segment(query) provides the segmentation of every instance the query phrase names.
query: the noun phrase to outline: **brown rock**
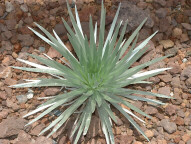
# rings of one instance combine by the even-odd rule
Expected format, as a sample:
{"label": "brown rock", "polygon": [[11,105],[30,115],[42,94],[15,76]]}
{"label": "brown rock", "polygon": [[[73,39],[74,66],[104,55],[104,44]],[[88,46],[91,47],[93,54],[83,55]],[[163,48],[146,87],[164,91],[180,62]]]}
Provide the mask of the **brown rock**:
{"label": "brown rock", "polygon": [[[182,140],[185,142],[186,142],[191,138],[189,134],[185,134],[182,136]],[[189,143],[188,142],[188,144],[189,144]]]}
{"label": "brown rock", "polygon": [[58,36],[62,36],[67,34],[67,32],[65,28],[64,24],[56,24],[54,28],[54,29]]}
{"label": "brown rock", "polygon": [[185,68],[182,72],[180,78],[181,80],[185,80],[191,77],[191,66],[187,66],[189,67],[185,67]]}
{"label": "brown rock", "polygon": [[175,114],[177,109],[176,106],[170,104],[165,108],[165,112],[169,115],[171,116]]}
{"label": "brown rock", "polygon": [[2,35],[6,40],[10,39],[13,35],[12,35],[11,31],[6,31],[2,33]]}
{"label": "brown rock", "polygon": [[9,85],[14,85],[18,82],[17,81],[11,78],[6,78],[4,82],[6,85],[11,86]]}
{"label": "brown rock", "polygon": [[185,10],[184,11],[184,15],[191,17],[191,10],[189,9]]}
{"label": "brown rock", "polygon": [[159,42],[159,41],[163,40],[163,38],[164,34],[162,33],[157,33],[153,38],[152,40],[155,41]]}
{"label": "brown rock", "polygon": [[0,144],[10,144],[10,141],[6,139],[0,139]]}
{"label": "brown rock", "polygon": [[175,88],[180,88],[181,86],[181,82],[179,77],[173,77],[171,83],[171,85]]}
{"label": "brown rock", "polygon": [[146,130],[145,133],[145,134],[148,138],[152,138],[154,136],[154,132],[150,130]]}
{"label": "brown rock", "polygon": [[174,46],[174,42],[170,40],[163,40],[159,42],[161,45],[164,45],[162,46],[166,49]]}
{"label": "brown rock", "polygon": [[35,39],[28,34],[23,35],[19,34],[18,36],[18,40],[22,41],[21,42],[21,45],[24,46],[31,46],[33,44],[34,40]]}
{"label": "brown rock", "polygon": [[44,136],[41,136],[37,138],[34,144],[52,144],[53,143],[52,139],[48,138]]}
{"label": "brown rock", "polygon": [[181,38],[180,37],[182,34],[182,29],[178,28],[174,28],[173,31],[172,35],[177,38]]}
{"label": "brown rock", "polygon": [[165,8],[158,8],[160,9],[156,10],[156,14],[158,17],[159,18],[165,18],[167,14],[167,12]]}
{"label": "brown rock", "polygon": [[19,133],[19,130],[23,130],[24,129],[24,125],[28,122],[27,121],[21,118],[10,117],[7,119],[3,120],[0,124],[0,134],[1,132],[0,138],[4,138],[16,135]]}
{"label": "brown rock", "polygon": [[67,137],[66,136],[62,136],[59,140],[58,144],[63,144],[67,143]]}
{"label": "brown rock", "polygon": [[0,91],[0,98],[5,100],[6,98],[7,100],[7,93],[4,91]]}
{"label": "brown rock", "polygon": [[26,26],[21,26],[23,27],[19,28],[19,30],[21,33],[22,34],[28,34],[32,35],[34,33]]}
{"label": "brown rock", "polygon": [[52,58],[58,58],[62,57],[62,56],[59,52],[54,49],[55,48],[50,47],[48,53],[46,54]]}
{"label": "brown rock", "polygon": [[20,52],[22,48],[21,47],[20,43],[16,43],[14,46],[14,51],[16,52]]}
{"label": "brown rock", "polygon": [[1,18],[4,14],[5,10],[5,6],[1,4],[0,7],[0,16]]}
{"label": "brown rock", "polygon": [[139,8],[144,9],[146,8],[148,4],[145,2],[138,2],[137,5]]}
{"label": "brown rock", "polygon": [[117,143],[124,144],[128,144],[133,143],[131,142],[135,139],[134,138],[133,136],[125,135],[119,135],[115,137],[115,142]]}
{"label": "brown rock", "polygon": [[175,121],[176,124],[179,125],[184,125],[184,119],[180,117],[177,117]]}
{"label": "brown rock", "polygon": [[5,22],[7,26],[8,30],[12,30],[15,29],[17,23],[15,19],[9,19],[11,20],[6,20]]}
{"label": "brown rock", "polygon": [[90,13],[93,17],[95,15],[96,9],[94,6],[84,6],[80,12],[79,10],[79,15],[81,22],[88,22],[89,20]]}
{"label": "brown rock", "polygon": [[8,110],[4,109],[6,110],[1,111],[0,114],[0,120],[5,119],[8,115]]}
{"label": "brown rock", "polygon": [[150,106],[148,106],[145,111],[145,113],[149,114],[150,115],[155,114],[159,111],[154,107]]}
{"label": "brown rock", "polygon": [[12,50],[13,48],[12,44],[8,41],[2,41],[1,44],[2,45],[1,49],[8,50]]}
{"label": "brown rock", "polygon": [[170,96],[170,87],[162,87],[158,89],[158,93],[165,95]]}
{"label": "brown rock", "polygon": [[133,144],[144,144],[142,142],[138,141],[134,141]]}
{"label": "brown rock", "polygon": [[174,63],[170,63],[169,62],[168,67],[172,67],[173,68],[168,71],[172,74],[176,74],[181,73],[182,70],[180,65]]}
{"label": "brown rock", "polygon": [[165,6],[166,5],[166,1],[164,0],[154,0],[154,2],[160,4],[161,6]]}
{"label": "brown rock", "polygon": [[189,38],[187,34],[182,34],[181,37],[180,41],[183,42],[185,42],[189,40]]}
{"label": "brown rock", "polygon": [[18,136],[16,140],[16,144],[30,144],[30,141],[32,144],[32,140],[31,136],[24,131],[22,130],[20,130]]}
{"label": "brown rock", "polygon": [[135,5],[134,5],[129,1],[123,1],[121,5],[121,7],[119,15],[119,19],[125,21],[128,19],[129,20],[132,20],[130,21],[129,21],[127,27],[126,32],[129,32],[136,28],[146,17],[148,18],[146,23],[145,24],[146,27],[151,28],[153,27],[154,23],[154,22],[151,17],[149,12],[141,9],[139,8]]}
{"label": "brown rock", "polygon": [[172,76],[169,74],[165,75],[159,75],[158,77],[164,82],[170,82],[172,80]]}
{"label": "brown rock", "polygon": [[160,19],[159,23],[160,21],[159,27],[159,31],[162,32],[167,32],[170,26],[170,22],[169,21],[166,17],[161,19]]}
{"label": "brown rock", "polygon": [[181,23],[184,28],[188,30],[191,30],[191,25],[187,23]]}
{"label": "brown rock", "polygon": [[49,88],[48,88],[44,91],[45,95],[50,96],[56,95],[60,90],[59,88],[55,88],[51,87]]}
{"label": "brown rock", "polygon": [[17,109],[18,111],[19,107],[15,102],[14,104],[13,100],[7,99],[6,102],[6,106],[10,108],[11,108],[16,111]]}
{"label": "brown rock", "polygon": [[166,131],[170,134],[174,133],[175,131],[176,133],[177,128],[176,124],[173,122],[169,122],[169,120],[168,119],[164,119],[162,120],[161,120],[160,124],[164,129]]}
{"label": "brown rock", "polygon": [[0,78],[4,78],[4,79],[12,76],[11,67],[4,67],[0,66]]}
{"label": "brown rock", "polygon": [[191,88],[191,77],[186,80],[186,84],[188,88]]}
{"label": "brown rock", "polygon": [[41,131],[45,128],[45,124],[40,124],[36,126],[31,130],[30,134],[33,135],[38,136]]}

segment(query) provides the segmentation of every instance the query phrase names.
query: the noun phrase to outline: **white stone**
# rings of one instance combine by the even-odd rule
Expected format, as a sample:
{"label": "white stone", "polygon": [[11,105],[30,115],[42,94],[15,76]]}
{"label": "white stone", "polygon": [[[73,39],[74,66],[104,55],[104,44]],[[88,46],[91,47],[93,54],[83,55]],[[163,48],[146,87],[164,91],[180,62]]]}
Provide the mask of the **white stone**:
{"label": "white stone", "polygon": [[27,99],[32,99],[34,95],[33,90],[29,89],[28,88]]}

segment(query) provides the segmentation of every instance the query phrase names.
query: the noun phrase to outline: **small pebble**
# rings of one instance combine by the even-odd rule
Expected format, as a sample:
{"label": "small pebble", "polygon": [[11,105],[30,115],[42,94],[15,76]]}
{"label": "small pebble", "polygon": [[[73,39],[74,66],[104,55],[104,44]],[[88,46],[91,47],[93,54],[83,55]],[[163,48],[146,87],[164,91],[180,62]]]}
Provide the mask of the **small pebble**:
{"label": "small pebble", "polygon": [[34,91],[30,89],[29,88],[27,95],[27,99],[32,99],[34,95]]}
{"label": "small pebble", "polygon": [[170,40],[163,40],[159,42],[161,45],[164,45],[162,46],[166,49],[174,46],[174,42]]}
{"label": "small pebble", "polygon": [[185,57],[182,61],[184,63],[188,61]]}
{"label": "small pebble", "polygon": [[24,12],[28,12],[28,8],[26,4],[24,4],[20,6],[20,9]]}
{"label": "small pebble", "polygon": [[45,52],[45,47],[39,47],[39,51],[42,53]]}
{"label": "small pebble", "polygon": [[14,51],[12,54],[13,58],[15,58],[15,60],[18,56]]}
{"label": "small pebble", "polygon": [[17,98],[17,99],[20,104],[22,103],[26,103],[27,101],[27,96],[25,95],[20,95],[15,97]]}

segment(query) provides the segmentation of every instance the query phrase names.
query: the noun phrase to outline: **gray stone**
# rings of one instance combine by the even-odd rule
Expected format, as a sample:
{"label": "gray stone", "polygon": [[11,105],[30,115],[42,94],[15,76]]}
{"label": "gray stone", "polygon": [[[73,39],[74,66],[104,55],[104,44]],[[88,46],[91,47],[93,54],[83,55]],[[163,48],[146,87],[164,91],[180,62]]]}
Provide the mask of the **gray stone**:
{"label": "gray stone", "polygon": [[28,6],[25,4],[24,4],[20,6],[20,9],[24,12],[28,12]]}
{"label": "gray stone", "polygon": [[18,36],[18,40],[22,41],[21,42],[21,45],[24,46],[31,46],[33,44],[34,40],[35,39],[28,34],[23,35],[19,34]]}
{"label": "gray stone", "polygon": [[10,12],[14,10],[14,7],[12,3],[8,1],[5,1],[6,11],[6,12]]}
{"label": "gray stone", "polygon": [[15,19],[9,19],[11,20],[6,20],[5,22],[7,26],[8,30],[12,30],[15,29],[17,23]]}
{"label": "gray stone", "polygon": [[178,50],[179,49],[175,47],[173,48],[168,49],[165,51],[165,55],[169,55],[172,54],[170,55],[175,56],[177,54]]}
{"label": "gray stone", "polygon": [[2,35],[6,40],[10,39],[13,35],[12,35],[11,31],[6,31],[2,33]]}
{"label": "gray stone", "polygon": [[3,41],[1,42],[2,46],[1,49],[8,50],[12,50],[13,48],[12,44],[8,41]]}
{"label": "gray stone", "polygon": [[171,22],[171,23],[174,27],[177,26],[178,22],[177,24],[177,21],[173,18]]}
{"label": "gray stone", "polygon": [[167,32],[170,26],[170,21],[165,17],[166,18],[161,18],[159,22],[160,22],[159,27],[159,31],[162,32]]}
{"label": "gray stone", "polygon": [[156,11],[156,15],[159,17],[157,18],[162,18],[166,17],[167,12],[166,9],[162,8],[161,8],[157,10]]}
{"label": "gray stone", "polygon": [[56,24],[54,28],[54,29],[58,36],[63,36],[67,34],[64,24]]}
{"label": "gray stone", "polygon": [[15,97],[17,98],[17,99],[20,104],[22,103],[26,103],[27,101],[27,96],[25,95],[20,95]]}
{"label": "gray stone", "polygon": [[190,139],[185,143],[187,144],[191,144],[191,139]]}
{"label": "gray stone", "polygon": [[162,119],[160,123],[160,124],[164,129],[167,133],[171,134],[175,132],[176,132],[177,128],[176,124],[173,122],[169,122],[169,120],[167,119]]}
{"label": "gray stone", "polygon": [[39,47],[39,51],[43,53],[44,51],[45,53],[45,47]]}
{"label": "gray stone", "polygon": [[128,1],[123,1],[121,5],[121,7],[119,15],[119,19],[124,21],[129,20],[128,23],[126,31],[127,32],[131,31],[137,27],[144,19],[148,17],[148,19],[146,23],[145,22],[145,26],[147,26],[149,28],[153,27],[154,23],[154,22],[150,16],[149,12],[146,11],[139,8],[135,5],[132,4]]}

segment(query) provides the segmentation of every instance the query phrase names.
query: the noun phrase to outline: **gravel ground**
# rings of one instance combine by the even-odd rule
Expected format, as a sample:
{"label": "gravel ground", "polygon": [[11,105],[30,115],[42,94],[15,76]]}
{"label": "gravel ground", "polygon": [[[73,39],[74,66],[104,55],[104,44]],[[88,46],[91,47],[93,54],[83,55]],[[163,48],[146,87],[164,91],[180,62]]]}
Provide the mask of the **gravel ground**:
{"label": "gravel ground", "polygon": [[[175,97],[175,100],[162,100],[168,104],[161,106],[155,106],[150,104],[139,102],[133,104],[153,117],[152,120],[139,116],[147,122],[143,125],[137,121],[151,142],[148,142],[141,136],[120,113],[114,110],[115,114],[119,117],[118,122],[113,129],[115,136],[116,144],[123,144],[191,144],[191,0],[122,0],[122,7],[119,17],[124,20],[129,19],[126,37],[130,34],[146,16],[148,21],[140,32],[139,42],[151,35],[154,31],[159,30],[156,36],[149,43],[150,49],[135,65],[141,64],[154,58],[169,54],[173,56],[146,68],[149,70],[162,67],[172,67],[172,69],[149,79],[154,84],[150,85],[138,85],[133,87],[137,89],[142,89]],[[62,23],[61,17],[65,18],[69,25],[71,25],[68,15],[65,0],[0,0],[0,144],[71,144],[70,140],[68,136],[74,119],[72,118],[68,121],[65,129],[61,129],[48,139],[44,136],[38,136],[41,130],[46,127],[53,118],[59,114],[59,110],[55,111],[49,115],[27,127],[23,126],[36,116],[31,116],[26,119],[21,117],[43,102],[41,100],[37,100],[37,98],[56,94],[60,92],[60,88],[54,87],[49,88],[17,89],[13,89],[7,86],[23,82],[23,79],[30,79],[38,77],[49,77],[51,76],[35,73],[31,73],[13,69],[9,66],[26,66],[15,59],[20,58],[36,62],[36,60],[28,56],[27,53],[42,55],[45,53],[53,59],[58,59],[62,57],[61,55],[34,35],[27,27],[36,28],[33,22],[37,22],[51,32],[53,28],[66,44],[70,51],[73,51],[72,47],[68,41],[67,32]],[[76,0],[83,29],[88,37],[89,13],[93,16],[93,21],[99,21],[100,15],[100,6],[101,0]],[[85,138],[83,136],[80,143],[93,144],[106,144],[105,140],[99,124],[99,119],[96,113],[92,119],[90,131]],[[105,5],[107,9],[106,26],[107,24],[106,33],[111,23],[120,0],[105,0]],[[74,2],[69,0],[70,6],[74,8]]]}

